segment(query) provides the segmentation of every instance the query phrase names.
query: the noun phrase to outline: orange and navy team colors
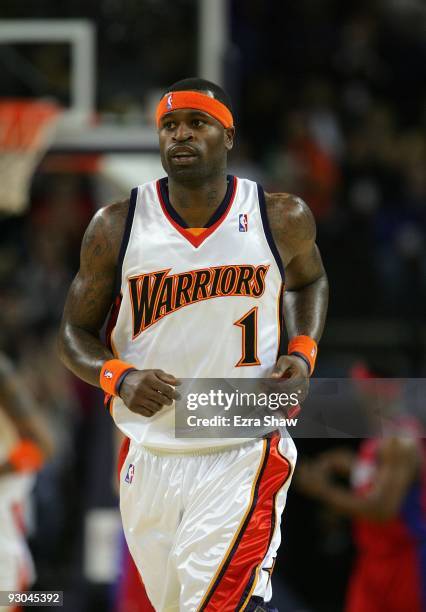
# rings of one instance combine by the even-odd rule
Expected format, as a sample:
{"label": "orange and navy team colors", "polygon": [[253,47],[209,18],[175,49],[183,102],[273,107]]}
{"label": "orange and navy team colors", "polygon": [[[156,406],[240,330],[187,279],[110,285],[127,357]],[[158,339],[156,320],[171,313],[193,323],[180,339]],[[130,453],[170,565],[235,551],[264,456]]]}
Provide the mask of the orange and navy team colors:
{"label": "orange and navy team colors", "polygon": [[167,610],[178,601],[181,610],[216,612],[232,612],[249,609],[253,602],[269,601],[271,597],[271,577],[280,541],[280,519],[284,506],[296,458],[293,441],[277,435],[225,451],[200,454],[159,453],[131,444],[120,475],[120,492],[123,524],[130,551],[143,580],[148,597],[156,610]]}
{"label": "orange and navy team colors", "polygon": [[[108,342],[116,358],[139,369],[161,369],[180,378],[263,378],[272,371],[281,348],[282,304],[284,269],[269,227],[263,189],[252,181],[229,176],[225,198],[204,227],[195,236],[171,205],[168,195],[167,178],[147,183],[132,190],[128,216],[117,269],[116,298],[108,326]],[[108,406],[117,425],[130,440],[155,448],[186,451],[191,448],[227,446],[243,442],[239,439],[196,440],[174,438],[174,411],[162,411],[149,419],[144,419],[128,410],[119,397],[109,397]]]}
{"label": "orange and navy team colors", "polygon": [[[108,341],[115,358],[140,370],[160,369],[182,379],[241,378],[263,378],[271,374],[281,350],[282,309],[284,269],[269,227],[264,191],[255,182],[229,175],[224,199],[203,228],[189,228],[170,203],[167,178],[143,184],[132,190],[117,270],[116,295],[108,326]],[[154,609],[221,612],[247,611],[272,598],[271,575],[280,542],[280,522],[297,455],[294,443],[285,431],[269,439],[216,437],[175,437],[175,406],[165,407],[150,418],[131,412],[114,391],[121,371],[110,369],[111,390],[108,405],[115,422],[129,440],[129,449],[120,472],[120,507],[127,544]]]}

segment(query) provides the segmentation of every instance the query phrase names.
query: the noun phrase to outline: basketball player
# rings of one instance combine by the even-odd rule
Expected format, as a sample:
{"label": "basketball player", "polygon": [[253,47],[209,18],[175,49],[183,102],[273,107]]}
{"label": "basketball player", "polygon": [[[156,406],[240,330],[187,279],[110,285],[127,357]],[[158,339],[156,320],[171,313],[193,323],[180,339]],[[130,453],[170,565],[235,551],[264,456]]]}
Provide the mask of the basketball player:
{"label": "basketball player", "polygon": [[[379,385],[366,386],[362,392],[367,406],[369,419],[378,413],[386,417],[383,437],[363,440],[357,454],[348,449],[338,448],[325,452],[312,462],[303,464],[298,468],[297,485],[306,494],[321,501],[334,510],[353,519],[353,533],[358,553],[349,585],[345,610],[351,612],[424,612],[426,608],[426,446],[424,431],[415,419],[397,415],[398,396],[397,383],[385,381]],[[352,377],[367,379],[375,378],[374,372],[361,364],[352,370]],[[351,489],[336,481],[335,475],[350,476]]]}
{"label": "basketball player", "polygon": [[[267,610],[272,595],[270,579],[280,540],[280,520],[297,456],[292,438],[277,434],[265,439],[177,439],[174,435],[174,400],[178,398],[179,378],[283,378],[282,389],[296,388],[305,394],[313,369],[326,314],[328,291],[327,280],[315,241],[315,222],[306,204],[290,194],[267,194],[254,182],[226,174],[227,156],[233,145],[235,130],[230,101],[222,88],[202,79],[184,79],[169,88],[158,104],[157,119],[161,159],[168,177],[133,188],[130,200],[107,206],[97,213],[85,233],[81,253],[81,266],[69,292],[60,335],[60,353],[65,364],[82,379],[105,390],[114,420],[131,442],[121,473],[120,505],[127,542],[156,611],[205,611]],[[283,314],[290,340],[287,355],[280,351],[280,327]],[[113,301],[106,347],[98,335]],[[284,269],[287,289],[283,295]]]}
{"label": "basketball player", "polygon": [[[34,578],[33,564],[25,537],[25,527],[22,514],[23,507],[34,483],[34,475],[42,466],[45,460],[51,457],[53,450],[52,442],[46,425],[38,412],[38,408],[34,400],[25,388],[10,362],[4,355],[0,354],[0,591],[22,590],[30,586]],[[10,608],[0,606],[1,611]]]}

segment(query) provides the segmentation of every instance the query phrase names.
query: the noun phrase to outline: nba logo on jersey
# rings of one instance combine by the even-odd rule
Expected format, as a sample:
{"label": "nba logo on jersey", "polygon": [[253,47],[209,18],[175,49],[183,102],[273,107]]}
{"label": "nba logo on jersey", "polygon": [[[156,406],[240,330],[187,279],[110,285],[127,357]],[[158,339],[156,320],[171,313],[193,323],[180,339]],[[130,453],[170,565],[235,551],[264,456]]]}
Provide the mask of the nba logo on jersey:
{"label": "nba logo on jersey", "polygon": [[247,214],[239,214],[239,231],[242,232],[247,232],[248,226],[248,218]]}
{"label": "nba logo on jersey", "polygon": [[170,94],[167,98],[167,109],[170,110],[172,109],[173,102],[172,101],[172,94]]}
{"label": "nba logo on jersey", "polygon": [[125,482],[131,484],[134,476],[135,468],[134,464],[130,464],[128,468],[127,473],[125,477]]}

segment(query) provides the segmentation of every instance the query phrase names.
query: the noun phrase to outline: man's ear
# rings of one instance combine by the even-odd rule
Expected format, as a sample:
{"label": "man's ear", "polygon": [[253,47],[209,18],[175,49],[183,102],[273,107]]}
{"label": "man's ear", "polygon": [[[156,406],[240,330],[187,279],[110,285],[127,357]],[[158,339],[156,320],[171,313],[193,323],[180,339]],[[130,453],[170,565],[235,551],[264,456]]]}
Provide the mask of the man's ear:
{"label": "man's ear", "polygon": [[230,151],[233,147],[235,135],[235,127],[230,127],[232,128],[225,128],[225,133],[224,137],[225,141],[225,146],[228,151]]}

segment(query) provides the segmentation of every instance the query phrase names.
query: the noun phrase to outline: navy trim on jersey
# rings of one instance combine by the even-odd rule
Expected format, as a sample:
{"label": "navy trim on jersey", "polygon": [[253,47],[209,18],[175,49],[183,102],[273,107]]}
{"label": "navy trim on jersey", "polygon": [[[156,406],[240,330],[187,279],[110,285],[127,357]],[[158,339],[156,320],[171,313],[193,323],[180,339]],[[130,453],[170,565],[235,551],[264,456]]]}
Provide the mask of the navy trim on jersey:
{"label": "navy trim on jersey", "polygon": [[231,175],[227,175],[227,190],[224,198],[221,204],[220,204],[204,227],[208,228],[215,224],[222,216],[226,211],[230,202],[230,200],[233,194],[235,183],[235,177]]}
{"label": "navy trim on jersey", "polygon": [[223,562],[221,569],[214,582],[210,587],[203,601],[201,606],[197,612],[204,612],[220,583],[228,568],[231,563],[233,558],[237,551],[238,547],[249,524],[258,502],[259,490],[266,467],[270,456],[271,448],[271,438],[266,438],[266,448],[254,488],[253,498],[251,500],[250,507],[231,549]]}
{"label": "navy trim on jersey", "polygon": [[121,291],[122,273],[122,267],[128,244],[130,237],[131,230],[133,222],[137,199],[138,191],[137,187],[131,190],[128,213],[127,216],[122,240],[119,253],[116,270],[114,296],[119,295]]}
{"label": "navy trim on jersey", "polygon": [[114,398],[114,396],[107,394],[105,394],[105,400],[104,405],[105,403],[105,409],[109,412],[111,412],[112,402],[112,401]]}
{"label": "navy trim on jersey", "polygon": [[257,187],[258,191],[258,197],[263,227],[266,239],[268,243],[276,262],[282,277],[282,281],[285,282],[285,273],[283,264],[281,258],[270,229],[269,221],[267,215],[266,205],[264,191],[262,187],[258,183]]}
{"label": "navy trim on jersey", "polygon": [[286,340],[284,314],[284,298],[285,288],[284,284],[282,284],[279,301],[279,336],[278,351],[276,359],[276,362],[281,355],[286,355],[287,351]]}
{"label": "navy trim on jersey", "polygon": [[[227,190],[223,200],[206,224],[203,227],[207,229],[216,223],[226,211],[230,202],[234,190],[235,178],[231,175],[227,175]],[[159,180],[160,190],[163,202],[166,209],[171,218],[181,227],[185,229],[189,229],[188,225],[175,209],[169,200],[168,183],[167,176]]]}
{"label": "navy trim on jersey", "polygon": [[163,202],[166,209],[171,218],[180,226],[185,229],[189,228],[188,224],[184,220],[170,203],[168,189],[168,179],[169,178],[165,177],[159,180],[160,190]]}

